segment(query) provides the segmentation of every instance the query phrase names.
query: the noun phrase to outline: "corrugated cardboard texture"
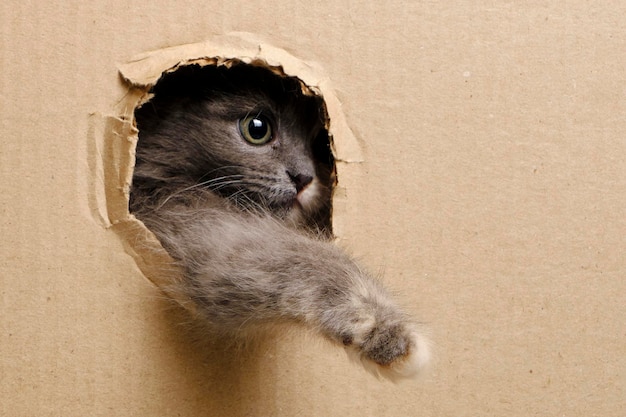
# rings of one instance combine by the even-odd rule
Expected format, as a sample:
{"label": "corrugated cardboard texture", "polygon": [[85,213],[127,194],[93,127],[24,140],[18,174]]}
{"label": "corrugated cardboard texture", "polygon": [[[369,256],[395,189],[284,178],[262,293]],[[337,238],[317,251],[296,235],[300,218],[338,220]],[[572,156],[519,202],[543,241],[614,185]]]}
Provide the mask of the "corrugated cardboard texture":
{"label": "corrugated cardboard texture", "polygon": [[[64,6],[11,0],[0,4],[0,234],[0,415],[5,416],[530,416],[626,416],[626,163],[625,10],[620,2],[481,2],[265,2],[256,6],[244,1],[63,2]],[[371,269],[381,272],[411,313],[429,324],[436,344],[437,363],[423,380],[396,385],[376,380],[348,361],[343,352],[298,331],[235,354],[217,343],[192,344],[178,324],[185,320],[144,277],[99,208],[106,201],[98,174],[104,171],[97,144],[108,116],[117,116],[117,105],[127,92],[116,68],[144,51],[203,41],[229,31],[252,32],[306,61],[319,62],[332,82],[347,120],[360,145],[364,162],[349,164],[339,181],[345,192],[341,210],[342,243]]]}

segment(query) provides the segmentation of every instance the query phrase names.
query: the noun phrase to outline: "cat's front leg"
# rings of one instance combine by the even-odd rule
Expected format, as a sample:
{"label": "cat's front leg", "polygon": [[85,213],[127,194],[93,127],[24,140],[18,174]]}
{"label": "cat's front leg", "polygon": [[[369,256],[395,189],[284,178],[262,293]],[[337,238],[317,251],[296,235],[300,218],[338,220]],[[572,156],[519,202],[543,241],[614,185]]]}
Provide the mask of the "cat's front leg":
{"label": "cat's front leg", "polygon": [[334,244],[292,229],[273,218],[205,210],[188,217],[181,215],[168,219],[168,230],[161,233],[161,240],[182,265],[186,275],[181,292],[194,304],[193,309],[211,326],[223,333],[243,335],[250,326],[287,320],[300,322],[318,331],[330,340],[343,346],[373,372],[391,379],[413,376],[425,366],[429,358],[429,347],[426,339],[417,332],[413,325],[376,279],[367,274],[348,256]]}

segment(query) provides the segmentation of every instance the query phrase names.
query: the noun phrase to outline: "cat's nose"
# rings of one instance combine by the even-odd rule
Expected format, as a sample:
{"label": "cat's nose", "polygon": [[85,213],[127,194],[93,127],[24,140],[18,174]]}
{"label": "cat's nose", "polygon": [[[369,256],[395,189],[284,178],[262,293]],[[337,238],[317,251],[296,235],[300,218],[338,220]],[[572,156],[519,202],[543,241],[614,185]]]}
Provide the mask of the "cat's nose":
{"label": "cat's nose", "polygon": [[298,193],[308,186],[312,181],[313,177],[308,175],[302,174],[295,174],[295,175],[288,171],[287,172],[287,173],[294,184]]}

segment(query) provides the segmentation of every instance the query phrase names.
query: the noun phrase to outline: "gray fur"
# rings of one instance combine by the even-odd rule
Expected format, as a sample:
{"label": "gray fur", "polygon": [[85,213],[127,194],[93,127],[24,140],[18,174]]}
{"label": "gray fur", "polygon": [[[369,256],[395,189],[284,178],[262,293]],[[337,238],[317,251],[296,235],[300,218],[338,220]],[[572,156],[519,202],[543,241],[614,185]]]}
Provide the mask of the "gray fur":
{"label": "gray fur", "polygon": [[[298,79],[276,76],[265,69],[241,64],[230,68],[186,66],[156,84],[155,97],[136,112],[139,134],[137,161],[131,194],[131,211],[153,231],[184,272],[185,281],[165,290],[189,300],[200,317],[216,333],[229,336],[243,336],[250,327],[281,322],[299,322],[317,331],[330,340],[345,347],[377,373],[393,378],[412,375],[428,361],[428,347],[377,281],[362,270],[357,263],[330,242],[330,200],[333,164],[324,129],[325,115],[321,99],[303,95]],[[253,145],[242,138],[237,122],[251,114],[263,114],[272,120],[275,136],[268,144]],[[301,191],[293,177],[297,175],[315,179]]]}

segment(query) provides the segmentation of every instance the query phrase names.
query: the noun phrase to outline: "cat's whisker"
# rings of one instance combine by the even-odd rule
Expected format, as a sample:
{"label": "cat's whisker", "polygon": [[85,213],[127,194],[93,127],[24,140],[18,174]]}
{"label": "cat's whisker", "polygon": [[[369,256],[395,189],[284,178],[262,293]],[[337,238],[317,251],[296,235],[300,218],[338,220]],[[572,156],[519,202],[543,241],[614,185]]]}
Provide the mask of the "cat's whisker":
{"label": "cat's whisker", "polygon": [[[248,190],[242,189],[227,197],[228,199],[234,202],[243,209],[248,212],[261,211],[266,208],[260,203],[252,199],[248,194]],[[245,204],[241,203],[240,200],[244,200]]]}
{"label": "cat's whisker", "polygon": [[229,186],[234,185],[244,185],[248,184],[244,181],[240,180],[232,180],[228,181],[224,181],[217,183],[212,184],[208,184],[208,188],[213,191],[217,191]]}
{"label": "cat's whisker", "polygon": [[210,186],[216,183],[219,183],[225,181],[230,181],[235,182],[240,181],[245,176],[241,174],[234,174],[232,175],[218,177],[208,180],[197,183],[184,190],[185,191],[193,189],[198,187],[205,186]]}
{"label": "cat's whisker", "polygon": [[[223,187],[228,185],[235,184],[242,181],[239,178],[244,176],[241,174],[232,174],[234,175],[220,177],[198,183],[193,185],[174,192],[160,203],[158,207],[161,208],[172,199],[187,192],[204,186],[208,186],[208,188],[214,190],[218,190]],[[231,181],[223,181],[228,178]],[[217,182],[218,187],[214,187]],[[223,183],[219,183],[220,180]]]}
{"label": "cat's whisker", "polygon": [[[245,167],[240,165],[227,165],[219,167],[218,167],[204,173],[197,181],[201,181],[208,176],[209,176],[219,171],[226,170],[238,170],[245,169]],[[242,175],[240,174],[234,174],[237,175]]]}

